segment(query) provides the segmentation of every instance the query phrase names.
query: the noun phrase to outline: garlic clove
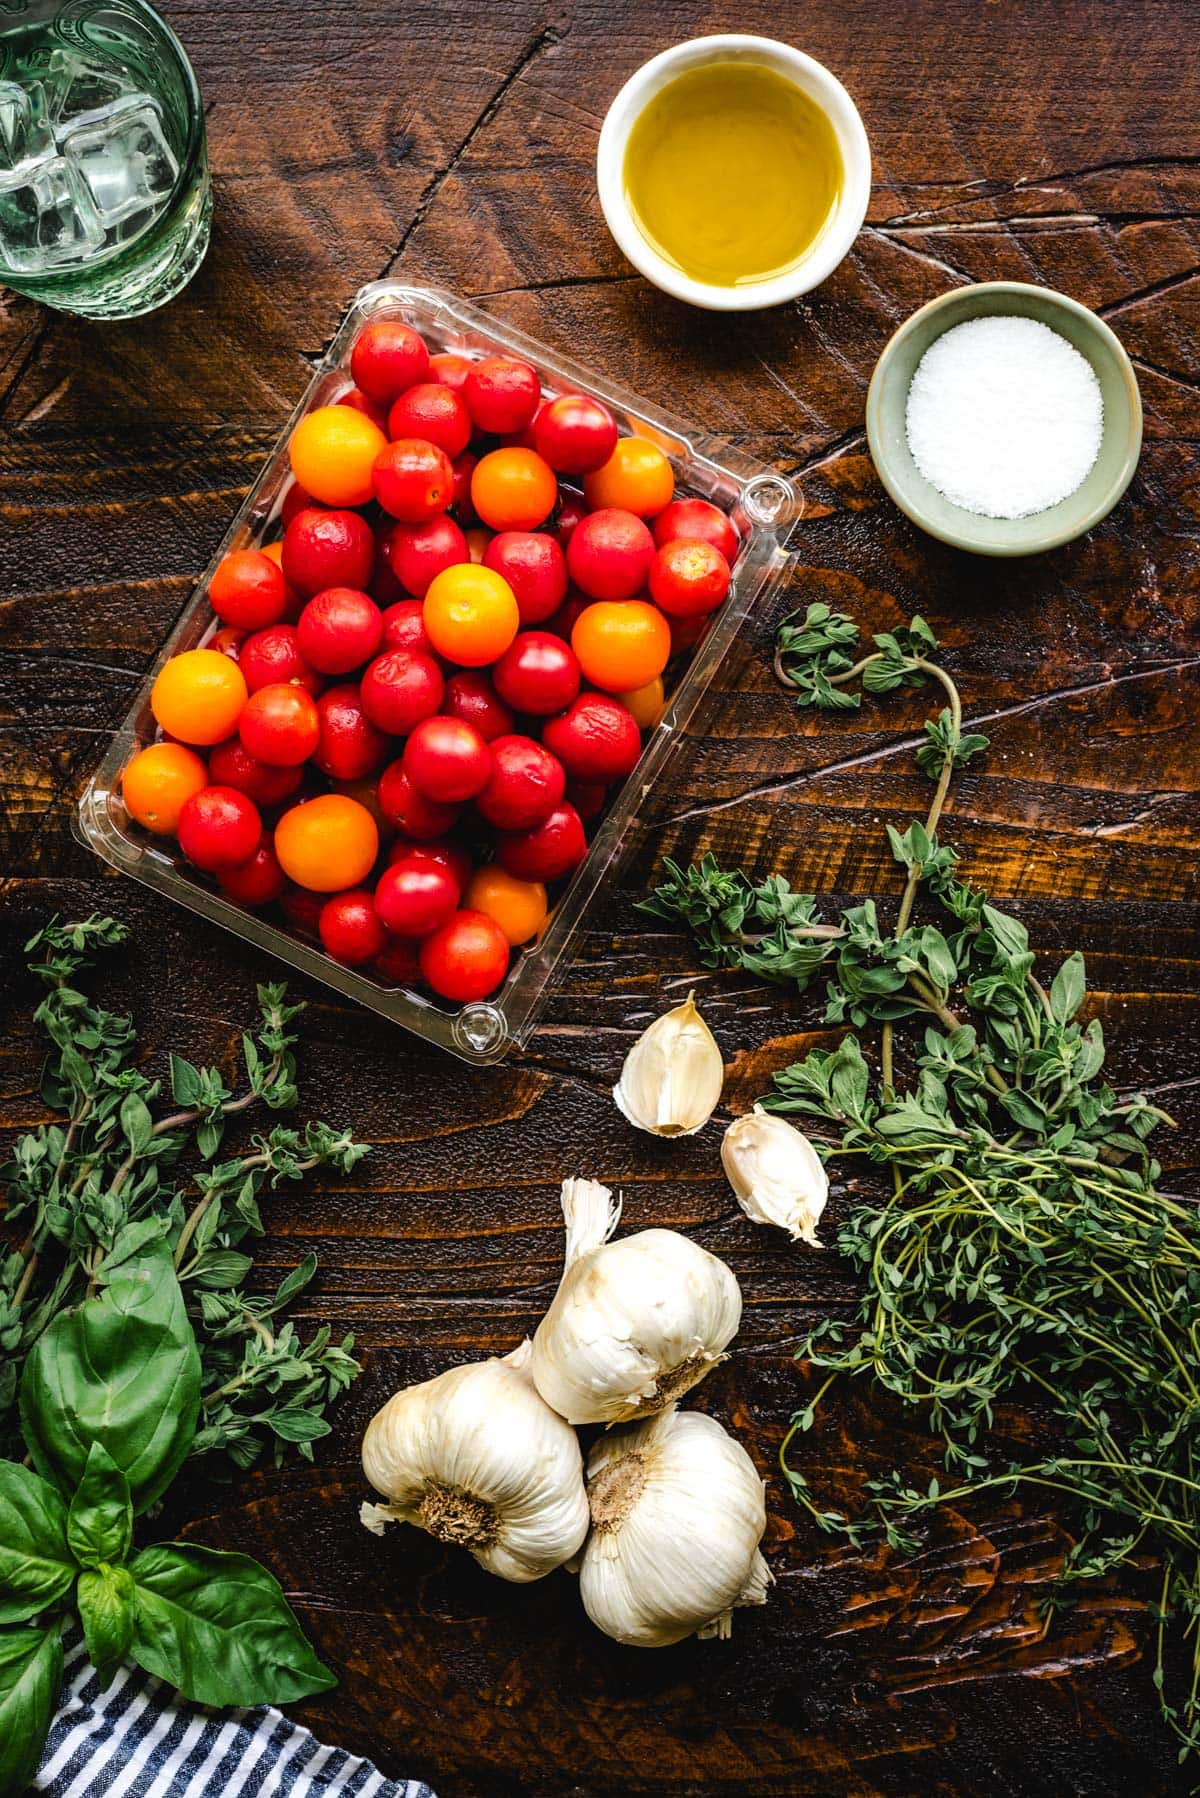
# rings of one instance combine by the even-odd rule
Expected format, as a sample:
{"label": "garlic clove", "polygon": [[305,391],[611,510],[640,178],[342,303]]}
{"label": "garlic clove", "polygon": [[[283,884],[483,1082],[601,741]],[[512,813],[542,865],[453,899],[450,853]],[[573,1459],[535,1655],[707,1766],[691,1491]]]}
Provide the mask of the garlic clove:
{"label": "garlic clove", "polygon": [[615,1102],[628,1121],[640,1129],[661,1136],[691,1135],[702,1129],[718,1106],[724,1081],[724,1065],[719,1047],[689,992],[687,1001],[652,1022],[627,1054],[618,1084],[612,1089]]}
{"label": "garlic clove", "polygon": [[743,1211],[754,1223],[778,1226],[788,1231],[793,1240],[800,1240],[817,1249],[822,1247],[815,1230],[827,1202],[829,1186],[827,1171],[811,1142],[791,1124],[757,1104],[750,1113],[733,1121],[724,1134],[720,1155],[728,1179]]}

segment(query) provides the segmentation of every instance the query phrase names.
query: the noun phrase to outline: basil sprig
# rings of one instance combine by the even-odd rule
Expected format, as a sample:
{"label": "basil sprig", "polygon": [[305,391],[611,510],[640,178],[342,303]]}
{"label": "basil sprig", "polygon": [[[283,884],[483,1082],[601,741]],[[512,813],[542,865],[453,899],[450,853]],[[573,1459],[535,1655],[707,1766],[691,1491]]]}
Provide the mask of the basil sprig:
{"label": "basil sprig", "polygon": [[61,1633],[72,1599],[103,1686],[127,1657],[175,1686],[188,1699],[217,1707],[285,1703],[334,1685],[334,1676],[317,1659],[274,1576],[250,1558],[180,1542],[134,1549],[134,1518],[159,1498],[190,1451],[199,1412],[199,1355],[170,1250],[162,1239],[122,1264],[105,1288],[48,1326],[26,1361],[20,1389],[20,1414],[36,1472],[11,1462],[0,1465],[0,1792],[18,1794],[34,1774],[57,1701],[62,1677]]}

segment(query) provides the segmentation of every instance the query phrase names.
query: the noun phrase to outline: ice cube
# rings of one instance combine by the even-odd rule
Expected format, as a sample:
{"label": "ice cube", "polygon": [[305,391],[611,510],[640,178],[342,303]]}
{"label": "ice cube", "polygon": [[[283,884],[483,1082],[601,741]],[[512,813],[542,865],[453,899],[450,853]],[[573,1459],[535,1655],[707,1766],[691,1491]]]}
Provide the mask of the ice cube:
{"label": "ice cube", "polygon": [[0,172],[13,171],[22,164],[54,152],[54,136],[47,119],[44,89],[39,82],[22,85],[5,80],[0,82]]}
{"label": "ice cube", "polygon": [[54,157],[33,165],[0,183],[0,258],[12,272],[33,273],[56,269],[72,262],[81,261],[103,245],[106,233],[84,182],[64,157]]}
{"label": "ice cube", "polygon": [[153,212],[164,204],[173,191],[180,169],[162,130],[158,105],[146,95],[127,95],[89,120],[65,131],[59,138],[62,154],[80,176],[104,225],[109,228],[139,212]]}
{"label": "ice cube", "polygon": [[45,71],[49,118],[60,132],[75,119],[109,106],[131,90],[132,82],[120,67],[89,62],[68,48],[55,48],[47,61]]}

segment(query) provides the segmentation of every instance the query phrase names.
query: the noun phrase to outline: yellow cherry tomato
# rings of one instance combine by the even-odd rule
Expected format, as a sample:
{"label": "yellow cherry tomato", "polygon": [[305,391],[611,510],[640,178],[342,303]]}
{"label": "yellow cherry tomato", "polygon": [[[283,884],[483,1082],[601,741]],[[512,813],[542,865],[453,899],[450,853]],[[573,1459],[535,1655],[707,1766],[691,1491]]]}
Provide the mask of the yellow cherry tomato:
{"label": "yellow cherry tomato", "polygon": [[511,946],[516,947],[529,941],[541,930],[548,913],[546,886],[540,882],[517,879],[498,865],[487,865],[477,870],[472,878],[462,902],[465,909],[481,912],[493,919]]}
{"label": "yellow cherry tomato", "polygon": [[516,446],[506,446],[484,455],[472,471],[470,492],[472,507],[483,523],[496,531],[535,529],[547,519],[558,499],[557,478],[548,463],[532,449]]}
{"label": "yellow cherry tomato", "polygon": [[375,460],[388,443],[384,434],[370,418],[350,407],[336,405],[317,408],[298,422],[289,442],[289,455],[295,479],[313,498],[330,507],[341,508],[363,505],[373,497],[372,471]]}
{"label": "yellow cherry tomato", "polygon": [[610,459],[597,470],[584,477],[584,493],[589,509],[620,508],[644,518],[652,517],[663,510],[673,497],[674,477],[669,460],[659,447],[645,438],[629,436],[619,439]]}
{"label": "yellow cherry tomato", "polygon": [[425,630],[438,654],[463,667],[483,667],[497,660],[512,643],[520,624],[519,608],[511,587],[500,574],[486,566],[469,563],[450,566],[437,575],[428,588],[422,605]]}
{"label": "yellow cherry tomato", "polygon": [[297,885],[314,892],[332,892],[359,886],[370,872],[378,855],[379,837],[374,818],[362,804],[341,794],[327,793],[300,804],[285,813],[274,828],[274,852],[285,874]]}
{"label": "yellow cherry tomato", "polygon": [[623,694],[640,690],[661,675],[670,655],[670,630],[666,618],[656,607],[642,600],[595,602],[581,612],[572,630],[571,643],[586,681],[608,693]]}
{"label": "yellow cherry tomato", "polygon": [[640,729],[645,730],[653,728],[658,722],[663,710],[665,697],[664,684],[661,675],[637,689],[619,693],[617,697],[633,715]]}
{"label": "yellow cherry tomato", "polygon": [[248,695],[245,680],[235,661],[218,650],[203,647],[185,651],[171,658],[162,668],[152,687],[151,708],[158,725],[171,736],[193,745],[210,746],[231,736]]}
{"label": "yellow cherry tomato", "polygon": [[170,835],[175,833],[180,811],[185,801],[209,783],[206,763],[194,751],[177,743],[154,743],[137,753],[126,767],[121,777],[122,796],[130,817],[155,834]]}

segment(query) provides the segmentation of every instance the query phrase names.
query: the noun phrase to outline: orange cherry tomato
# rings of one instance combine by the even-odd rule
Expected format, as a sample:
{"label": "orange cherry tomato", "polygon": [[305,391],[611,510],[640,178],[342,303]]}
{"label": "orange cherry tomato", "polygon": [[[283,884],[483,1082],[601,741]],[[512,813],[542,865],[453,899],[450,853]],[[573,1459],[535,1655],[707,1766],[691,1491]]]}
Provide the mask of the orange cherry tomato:
{"label": "orange cherry tomato", "polygon": [[378,855],[379,837],[374,817],[362,804],[341,794],[329,793],[314,798],[287,811],[276,825],[274,840],[275,854],[286,875],[297,885],[313,892],[332,892],[359,886],[367,877]]}
{"label": "orange cherry tomato", "polygon": [[462,899],[463,908],[488,915],[498,924],[510,946],[515,947],[527,942],[541,930],[548,913],[546,887],[542,882],[517,879],[498,865],[487,865],[476,871]]}
{"label": "orange cherry tomato", "polygon": [[208,784],[208,774],[202,758],[181,744],[163,742],[153,744],[137,753],[126,767],[121,778],[122,797],[130,816],[154,834],[170,835],[175,833],[180,810],[185,801]]}
{"label": "orange cherry tomato", "polygon": [[652,517],[670,503],[674,490],[674,477],[669,460],[659,447],[645,438],[630,436],[619,439],[611,457],[601,468],[585,476],[583,481],[585,498],[590,509],[621,508],[644,518]]}
{"label": "orange cherry tomato", "polygon": [[372,470],[376,458],[387,445],[387,437],[373,421],[350,407],[335,405],[317,408],[301,420],[293,432],[289,444],[290,463],[297,481],[319,502],[334,509],[363,505],[373,497]]}
{"label": "orange cherry tomato", "polygon": [[514,446],[497,449],[482,457],[473,470],[471,478],[471,503],[478,517],[495,531],[533,530],[549,516],[558,498],[557,479],[549,464],[532,449]]}
{"label": "orange cherry tomato", "polygon": [[[294,620],[303,604],[303,600],[284,578],[287,595],[287,609],[284,615],[286,619]],[[261,552],[282,569],[283,539],[279,539],[274,542],[263,546]]]}
{"label": "orange cherry tomato", "polygon": [[661,676],[656,676],[653,680],[634,690],[622,692],[617,695],[620,701],[632,714],[641,730],[648,730],[657,724],[664,708],[664,684]]}
{"label": "orange cherry tomato", "polygon": [[520,624],[518,603],[508,582],[495,571],[481,564],[457,564],[438,573],[426,592],[423,613],[425,630],[437,653],[464,667],[481,667],[496,661],[512,643]]}
{"label": "orange cherry tomato", "polygon": [[150,705],[157,723],[167,734],[189,744],[204,746],[216,744],[232,734],[247,697],[246,682],[238,666],[229,656],[211,648],[197,648],[175,655],[163,666],[153,685]]}
{"label": "orange cherry tomato", "polygon": [[661,612],[645,601],[598,601],[582,611],[572,631],[571,643],[586,681],[608,693],[625,694],[644,688],[662,674],[670,655],[671,641],[669,625]]}

